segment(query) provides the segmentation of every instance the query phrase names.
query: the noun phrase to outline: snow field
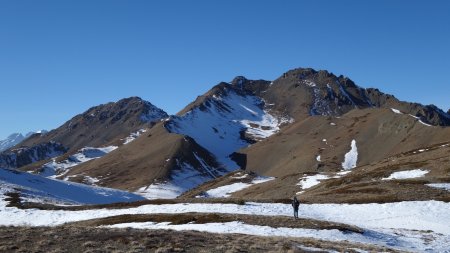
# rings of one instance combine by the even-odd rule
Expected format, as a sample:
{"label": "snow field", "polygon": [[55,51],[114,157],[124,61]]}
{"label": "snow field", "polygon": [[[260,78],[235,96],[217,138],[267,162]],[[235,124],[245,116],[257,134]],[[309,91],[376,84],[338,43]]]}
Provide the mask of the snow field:
{"label": "snow field", "polygon": [[[365,234],[343,233],[337,230],[321,230],[277,228],[244,224],[237,222],[223,223],[171,225],[166,223],[144,223],[118,224],[114,226],[184,230],[195,230],[219,233],[240,233],[267,236],[279,235],[281,236],[310,237],[329,240],[340,241],[344,240],[381,245],[412,251],[424,251],[428,249],[443,252],[450,247],[450,224],[442,221],[450,221],[450,203],[435,201],[414,201],[406,202],[379,204],[300,204],[299,217],[338,222],[358,226],[366,230]],[[28,209],[24,210],[6,206],[6,202],[1,197],[0,204],[0,225],[31,226],[55,226],[70,222],[127,214],[138,214],[167,213],[172,214],[193,212],[210,213],[221,213],[278,216],[291,216],[292,209],[289,204],[267,203],[255,203],[251,202],[244,205],[226,204],[211,204],[189,203],[154,205],[147,205],[125,209],[100,209],[79,211],[47,210]],[[428,235],[435,239],[429,241],[425,240],[420,230],[432,230]],[[1,187],[0,192],[5,192],[5,188]]]}

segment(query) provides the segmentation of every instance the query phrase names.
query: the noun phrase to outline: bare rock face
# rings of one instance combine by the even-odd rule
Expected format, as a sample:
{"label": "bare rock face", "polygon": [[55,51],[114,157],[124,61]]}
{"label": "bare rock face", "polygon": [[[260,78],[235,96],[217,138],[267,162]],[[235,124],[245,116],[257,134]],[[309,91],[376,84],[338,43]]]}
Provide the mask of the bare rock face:
{"label": "bare rock face", "polygon": [[0,154],[0,168],[5,168],[12,169],[20,167],[34,162],[51,158],[64,154],[67,151],[60,143],[53,142],[43,143],[39,144],[32,147],[24,147],[11,150]]}

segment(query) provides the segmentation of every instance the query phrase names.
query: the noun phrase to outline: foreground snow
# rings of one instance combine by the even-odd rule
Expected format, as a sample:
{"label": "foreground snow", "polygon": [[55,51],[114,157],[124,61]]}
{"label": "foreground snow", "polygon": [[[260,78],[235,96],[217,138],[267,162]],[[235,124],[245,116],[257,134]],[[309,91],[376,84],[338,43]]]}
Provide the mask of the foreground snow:
{"label": "foreground snow", "polygon": [[182,231],[187,230],[192,230],[211,233],[234,234],[232,233],[246,234],[260,236],[300,237],[320,238],[321,240],[340,241],[348,240],[353,242],[372,243],[375,241],[386,246],[386,243],[378,238],[370,238],[369,236],[353,233],[345,233],[336,229],[330,230],[305,229],[299,228],[288,228],[284,227],[276,228],[267,226],[253,225],[246,224],[238,221],[232,221],[234,222],[218,223],[172,225],[168,222],[160,223],[149,222],[135,223],[127,223],[104,226],[111,228],[127,228],[129,227],[141,229],[158,229]]}
{"label": "foreground snow", "polygon": [[[299,215],[304,218],[309,218],[346,223],[366,228],[387,228],[429,230],[443,234],[450,235],[450,224],[442,221],[450,221],[450,203],[435,201],[412,201],[380,204],[373,203],[369,204],[300,204]],[[6,207],[3,200],[0,204],[0,225],[16,225],[27,224],[36,226],[41,225],[59,225],[66,222],[104,217],[123,214],[164,213],[184,213],[191,212],[244,214],[276,216],[291,216],[292,207],[288,204],[268,203],[256,203],[250,202],[245,205],[227,204],[213,204],[191,203],[152,205],[144,205],[139,207],[126,209],[102,209],[79,211],[67,211],[37,210],[33,209],[25,210]],[[5,216],[9,214],[15,215],[16,219],[6,219]],[[34,215],[29,214],[40,215],[41,219],[35,219]]]}
{"label": "foreground snow", "polygon": [[[402,249],[417,251],[423,251],[430,249],[443,252],[450,247],[450,211],[450,204],[438,201],[414,201],[406,202],[379,204],[300,204],[299,217],[344,223],[359,226],[367,231],[362,235],[353,233],[347,234],[334,230],[318,230],[275,228],[247,225],[234,222],[228,223],[195,225],[189,224],[176,226],[165,224],[137,223],[120,225],[116,226],[129,226],[154,228],[158,227],[177,229],[192,229],[220,233],[231,233],[231,232],[269,236],[278,234],[283,236],[310,237],[333,240],[345,240],[385,245]],[[92,219],[124,214],[179,213],[193,212],[243,214],[277,216],[291,216],[291,206],[287,204],[265,203],[249,203],[245,205],[225,204],[195,204],[183,203],[179,204],[147,205],[126,209],[102,209],[78,211],[48,210],[40,210],[32,209],[22,210],[6,206],[6,202],[2,200],[0,204],[0,225],[54,226],[69,222]],[[5,191],[2,186],[0,193]],[[434,231],[432,232],[419,232],[421,231]]]}
{"label": "foreground snow", "polygon": [[[359,226],[367,231],[362,235],[353,233],[347,234],[334,230],[317,230],[274,228],[262,226],[255,226],[233,223],[193,225],[189,224],[176,226],[165,224],[145,224],[139,223],[119,225],[128,227],[132,226],[153,228],[157,226],[175,229],[193,229],[221,233],[233,232],[269,236],[279,234],[283,236],[310,237],[333,240],[345,240],[371,243],[415,251],[423,251],[430,249],[443,252],[450,247],[450,211],[450,203],[435,201],[413,201],[406,202],[379,204],[301,204],[299,214],[301,218],[309,218],[321,220],[339,222]],[[76,211],[48,210],[48,211],[32,209],[24,210],[5,206],[5,201],[0,201],[0,225],[54,226],[69,222],[126,214],[172,213],[172,214],[193,212],[243,214],[277,216],[291,216],[291,206],[287,204],[261,203],[249,203],[245,205],[225,204],[194,204],[184,203],[180,204],[148,205],[126,209],[103,209]]]}
{"label": "foreground snow", "polygon": [[[424,241],[419,237],[424,236],[419,233],[412,231],[397,231],[394,233],[383,233],[370,230],[366,231],[362,234],[357,233],[345,232],[335,229],[325,230],[281,227],[277,228],[267,226],[253,225],[246,224],[239,221],[221,223],[189,224],[173,225],[168,222],[158,223],[152,222],[126,223],[104,226],[111,228],[124,228],[153,229],[175,230],[178,231],[193,230],[203,232],[227,234],[231,234],[235,233],[262,236],[297,237],[306,237],[330,241],[347,241],[366,244],[372,244],[400,249],[404,250],[446,252],[450,242],[445,236],[436,235],[440,242],[438,243],[430,243],[430,245],[424,245]],[[403,232],[405,236],[399,234]]]}

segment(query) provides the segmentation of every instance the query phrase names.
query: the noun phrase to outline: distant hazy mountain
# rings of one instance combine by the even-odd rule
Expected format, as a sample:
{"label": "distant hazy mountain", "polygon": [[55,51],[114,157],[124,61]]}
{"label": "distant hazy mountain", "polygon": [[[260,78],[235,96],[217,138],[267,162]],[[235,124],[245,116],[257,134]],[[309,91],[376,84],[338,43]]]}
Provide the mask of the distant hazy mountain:
{"label": "distant hazy mountain", "polygon": [[18,144],[28,138],[34,134],[44,134],[48,132],[45,130],[40,130],[42,131],[30,132],[25,135],[21,133],[14,133],[10,135],[5,139],[4,140],[0,140],[0,152],[5,150]]}

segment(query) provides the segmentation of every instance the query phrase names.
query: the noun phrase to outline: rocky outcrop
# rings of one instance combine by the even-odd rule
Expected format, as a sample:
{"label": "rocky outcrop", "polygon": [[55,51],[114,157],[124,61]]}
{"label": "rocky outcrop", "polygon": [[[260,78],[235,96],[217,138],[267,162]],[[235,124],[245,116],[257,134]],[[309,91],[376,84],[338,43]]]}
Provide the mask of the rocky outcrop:
{"label": "rocky outcrop", "polygon": [[43,143],[30,147],[23,147],[7,151],[0,154],[0,168],[12,169],[20,167],[34,162],[43,160],[55,157],[64,154],[67,150],[60,143],[52,142]]}

